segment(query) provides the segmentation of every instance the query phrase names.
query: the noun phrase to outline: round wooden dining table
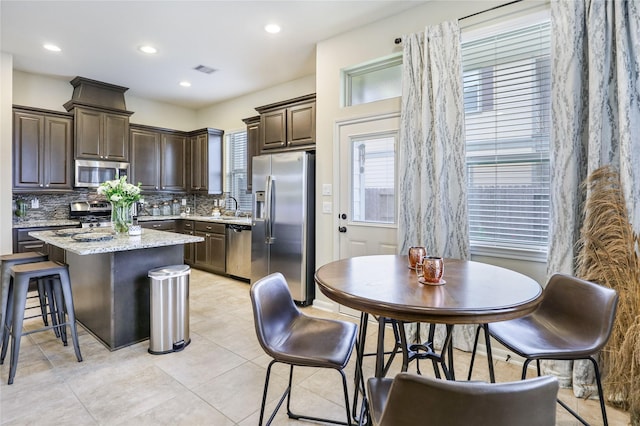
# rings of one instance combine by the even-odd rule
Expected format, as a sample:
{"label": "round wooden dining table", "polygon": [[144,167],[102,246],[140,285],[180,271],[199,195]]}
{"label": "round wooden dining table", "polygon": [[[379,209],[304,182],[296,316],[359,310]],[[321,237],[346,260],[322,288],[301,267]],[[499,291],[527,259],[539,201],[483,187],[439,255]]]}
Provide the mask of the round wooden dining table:
{"label": "round wooden dining table", "polygon": [[321,292],[328,298],[345,306],[371,314],[406,321],[429,322],[445,324],[479,324],[518,318],[534,311],[542,299],[542,287],[530,277],[508,269],[478,262],[453,259],[444,259],[443,285],[431,285],[419,283],[415,271],[409,268],[407,255],[376,255],[349,258],[325,264],[316,271],[315,280]]}
{"label": "round wooden dining table", "polygon": [[[315,280],[321,292],[335,302],[371,315],[406,322],[421,322],[447,325],[447,336],[443,351],[448,348],[452,364],[451,331],[454,324],[481,324],[518,318],[534,311],[542,299],[542,287],[532,278],[508,269],[478,262],[453,259],[444,259],[443,285],[420,284],[414,270],[409,268],[407,255],[374,255],[343,259],[325,264],[316,271]],[[385,330],[380,326],[376,375],[381,375],[383,346],[381,335]],[[439,356],[440,361],[445,370],[444,356]],[[448,378],[454,378],[451,367]]]}

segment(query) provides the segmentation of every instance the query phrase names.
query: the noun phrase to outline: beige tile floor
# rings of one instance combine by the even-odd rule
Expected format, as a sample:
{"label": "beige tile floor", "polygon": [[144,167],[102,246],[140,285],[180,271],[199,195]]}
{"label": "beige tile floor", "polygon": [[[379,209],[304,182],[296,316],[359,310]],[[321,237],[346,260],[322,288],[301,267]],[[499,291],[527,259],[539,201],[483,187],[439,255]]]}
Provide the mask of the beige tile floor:
{"label": "beige tile floor", "polygon": [[[236,425],[245,426],[257,424],[266,368],[270,360],[262,351],[255,337],[247,283],[193,270],[190,285],[190,335],[193,342],[182,352],[157,356],[147,354],[148,342],[142,342],[114,352],[109,351],[80,326],[79,331],[83,362],[77,363],[71,346],[63,347],[50,331],[28,335],[23,338],[18,368],[14,384],[7,386],[8,360],[0,368],[0,424],[5,425]],[[297,369],[294,375],[294,397],[291,409],[342,420],[344,413],[339,375],[335,372],[310,369]],[[569,390],[561,390],[562,397],[592,424],[602,424],[597,401],[575,399]],[[279,364],[273,371],[268,407],[272,409],[286,385],[288,370]],[[498,381],[516,380],[520,375],[518,366],[497,361],[496,370]],[[629,425],[629,415],[608,406],[609,424],[614,425]],[[466,377],[469,355],[458,351],[455,355],[458,378]],[[325,317],[338,317],[352,321],[356,319],[308,307],[303,310],[308,314]],[[287,419],[286,410],[281,409],[273,424],[282,425],[312,424]],[[486,359],[480,357],[473,379],[487,379]],[[557,425],[579,424],[559,406]],[[367,342],[370,351],[374,349],[376,327],[369,327]],[[373,357],[368,357],[364,366],[365,376],[371,376],[374,365]],[[28,320],[28,327],[37,328],[39,320]],[[422,368],[423,374],[433,375],[426,363]],[[353,377],[354,359],[348,368],[349,377]],[[399,372],[399,363],[394,362],[392,372]]]}

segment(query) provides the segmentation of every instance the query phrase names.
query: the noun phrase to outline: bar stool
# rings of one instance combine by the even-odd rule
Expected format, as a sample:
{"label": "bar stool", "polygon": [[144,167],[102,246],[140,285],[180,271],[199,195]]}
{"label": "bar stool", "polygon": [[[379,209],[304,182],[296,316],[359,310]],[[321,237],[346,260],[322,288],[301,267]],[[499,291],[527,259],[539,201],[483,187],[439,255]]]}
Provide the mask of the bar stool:
{"label": "bar stool", "polygon": [[[1,292],[0,317],[0,342],[4,335],[5,314],[7,307],[7,300],[9,287],[11,279],[11,266],[21,264],[39,262],[48,260],[48,255],[38,252],[25,252],[2,255],[0,255],[1,266],[0,273]],[[40,306],[44,324],[48,326],[46,306],[46,292],[44,288],[44,281],[38,282],[38,295],[40,302]]]}
{"label": "bar stool", "polygon": [[[69,266],[51,261],[29,263],[11,266],[11,275],[13,279],[9,287],[5,325],[6,331],[3,337],[0,364],[4,362],[8,346],[9,335],[11,339],[11,353],[8,385],[12,384],[15,376],[18,361],[21,337],[28,334],[53,328],[59,328],[64,345],[66,346],[66,325],[70,327],[71,335],[76,356],[78,363],[82,361],[78,340],[72,294],[68,270]],[[23,333],[24,312],[29,283],[33,279],[48,280],[51,284],[58,317],[56,324],[31,331]],[[65,321],[64,305],[69,320]]]}

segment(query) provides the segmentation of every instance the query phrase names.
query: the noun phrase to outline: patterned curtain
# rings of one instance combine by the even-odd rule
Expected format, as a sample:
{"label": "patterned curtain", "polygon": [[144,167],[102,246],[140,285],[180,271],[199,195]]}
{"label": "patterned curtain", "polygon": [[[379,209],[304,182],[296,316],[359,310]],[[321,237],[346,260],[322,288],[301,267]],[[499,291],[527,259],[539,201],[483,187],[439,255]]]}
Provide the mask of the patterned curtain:
{"label": "patterned curtain", "polygon": [[457,20],[428,28],[422,33],[403,36],[403,91],[402,100],[399,157],[399,202],[398,245],[400,253],[406,254],[409,247],[416,245],[425,246],[429,254],[462,259],[469,259],[468,216],[467,212],[464,122],[460,47],[460,33]]}
{"label": "patterned curtain", "polygon": [[[467,211],[464,119],[459,26],[457,20],[426,28],[425,33],[403,35],[403,87],[400,137],[398,157],[400,166],[398,198],[400,207],[398,229],[398,249],[400,254],[406,254],[410,246],[424,246],[429,254],[462,259],[469,259],[468,215]],[[456,327],[454,335],[454,344],[461,349],[470,350],[473,337],[473,327]],[[416,338],[413,326],[408,331],[410,340]],[[444,331],[439,328],[436,342],[441,341]],[[425,333],[427,327],[422,327],[421,331]]]}
{"label": "patterned curtain", "polygon": [[[585,197],[579,186],[591,172],[604,165],[611,164],[619,171],[630,220],[637,234],[640,230],[640,1],[590,0],[554,0],[551,5],[552,24],[554,39],[552,43],[552,116],[553,124],[551,164],[551,212],[549,257],[547,271],[549,276],[556,272],[575,274],[576,247],[583,216],[582,208]],[[546,363],[547,371],[558,375],[564,385],[573,381],[574,393],[578,396],[591,392],[584,383],[590,383],[589,371],[578,362],[574,368],[564,363]]]}

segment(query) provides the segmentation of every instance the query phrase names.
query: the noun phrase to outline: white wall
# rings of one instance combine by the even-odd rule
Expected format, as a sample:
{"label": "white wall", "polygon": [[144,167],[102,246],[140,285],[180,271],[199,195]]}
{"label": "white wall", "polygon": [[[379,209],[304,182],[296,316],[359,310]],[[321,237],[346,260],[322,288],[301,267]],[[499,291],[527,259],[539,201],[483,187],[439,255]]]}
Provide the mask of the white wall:
{"label": "white wall", "polygon": [[12,160],[12,79],[13,56],[0,51],[0,158],[4,159],[0,168],[0,254],[12,253]]}
{"label": "white wall", "polygon": [[260,91],[219,103],[210,107],[199,110],[197,114],[197,125],[199,128],[206,127],[211,127],[221,129],[227,132],[246,128],[246,126],[242,121],[242,119],[258,115],[255,109],[257,107],[284,100],[297,97],[316,92],[315,79],[315,75],[311,75]]}

